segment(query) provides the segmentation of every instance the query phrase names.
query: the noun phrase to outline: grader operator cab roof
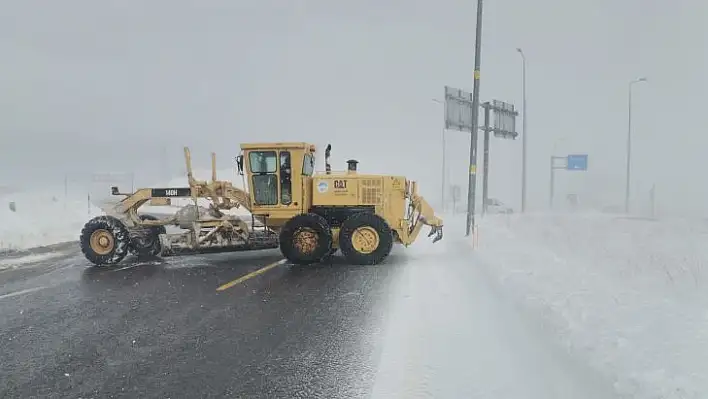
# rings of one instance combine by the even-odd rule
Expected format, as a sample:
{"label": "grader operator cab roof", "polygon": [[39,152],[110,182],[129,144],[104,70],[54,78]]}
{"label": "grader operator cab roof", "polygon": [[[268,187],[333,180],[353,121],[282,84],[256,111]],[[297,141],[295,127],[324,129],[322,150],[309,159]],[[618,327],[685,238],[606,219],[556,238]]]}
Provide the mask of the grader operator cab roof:
{"label": "grader operator cab roof", "polygon": [[272,149],[288,148],[303,149],[307,150],[312,153],[316,152],[316,145],[304,142],[274,142],[272,143],[242,143],[240,147],[243,150]]}
{"label": "grader operator cab roof", "polygon": [[[295,149],[302,149],[305,153],[316,154],[316,146],[313,144],[305,142],[272,142],[270,143],[264,142],[258,143],[242,143],[240,147],[242,151],[257,150],[264,150]],[[349,174],[357,172],[357,165],[359,161],[352,159],[346,161],[347,168],[345,173]],[[328,174],[332,173],[331,165],[329,163],[329,158],[331,149],[331,145],[328,145],[325,151],[325,173]],[[239,170],[241,171],[243,167],[242,161],[239,161]]]}

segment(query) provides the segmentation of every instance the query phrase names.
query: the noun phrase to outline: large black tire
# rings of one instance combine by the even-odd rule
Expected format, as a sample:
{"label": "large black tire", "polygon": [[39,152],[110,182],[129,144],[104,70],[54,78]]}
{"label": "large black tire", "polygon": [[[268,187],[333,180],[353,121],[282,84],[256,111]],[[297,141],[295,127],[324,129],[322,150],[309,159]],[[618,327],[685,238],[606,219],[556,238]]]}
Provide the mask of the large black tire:
{"label": "large black tire", "polygon": [[[151,226],[149,227],[139,227],[131,231],[130,232],[130,243],[129,252],[134,255],[138,256],[140,258],[145,257],[149,258],[158,256],[161,252],[161,244],[159,238],[159,234],[165,234],[166,230],[165,226]],[[158,218],[151,215],[144,214],[138,216],[142,220],[158,220]]]}
{"label": "large black tire", "polygon": [[[281,229],[279,236],[280,248],[281,252],[286,259],[292,263],[302,265],[318,263],[331,251],[333,238],[330,227],[325,219],[321,216],[316,214],[309,213],[295,216],[286,222]],[[308,240],[300,234],[307,233],[307,232],[315,234]],[[306,247],[305,242],[309,243],[309,247]]]}
{"label": "large black tire", "polygon": [[[343,254],[349,263],[357,265],[373,265],[380,264],[391,252],[393,244],[393,234],[391,228],[385,220],[376,214],[365,212],[360,212],[351,216],[344,221],[341,228],[339,236],[339,246]],[[366,227],[370,228],[367,234],[375,236],[371,238],[379,242],[371,252],[362,252],[361,248],[357,248],[353,240],[355,232],[360,229]]]}
{"label": "large black tire", "polygon": [[89,261],[98,266],[116,264],[120,262],[128,254],[130,242],[129,232],[122,222],[116,218],[111,216],[98,216],[88,221],[84,226],[81,232],[80,239],[80,245],[82,252]]}

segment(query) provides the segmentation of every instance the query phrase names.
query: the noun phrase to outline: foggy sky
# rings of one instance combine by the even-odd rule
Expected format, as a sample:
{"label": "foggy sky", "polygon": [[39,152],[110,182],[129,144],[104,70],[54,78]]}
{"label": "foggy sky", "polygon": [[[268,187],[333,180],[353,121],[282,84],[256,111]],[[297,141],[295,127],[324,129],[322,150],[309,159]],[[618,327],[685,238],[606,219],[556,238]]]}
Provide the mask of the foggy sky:
{"label": "foggy sky", "polygon": [[[238,0],[64,1],[0,0],[0,111],[0,185],[28,184],[23,179],[55,182],[93,172],[135,172],[141,185],[182,172],[182,146],[190,145],[197,162],[208,166],[208,151],[217,151],[220,167],[229,167],[241,141],[311,141],[322,148],[332,142],[334,169],[343,169],[346,158],[359,159],[362,172],[402,174],[419,181],[424,194],[437,203],[440,189],[442,106],[431,100],[442,98],[444,84],[471,91],[476,1],[446,0],[426,1]],[[558,173],[557,202],[572,191],[599,206],[623,204],[627,116],[628,81],[645,75],[649,82],[635,86],[633,113],[633,206],[646,208],[649,188],[655,183],[660,211],[708,214],[708,190],[703,168],[708,130],[703,94],[708,89],[706,45],[708,16],[701,0],[641,1],[498,0],[484,4],[481,99],[508,101],[521,108],[521,58],[514,48],[522,47],[527,57],[529,153],[528,185],[530,209],[546,209],[548,200],[549,158],[555,145],[556,154],[589,153],[590,172]],[[493,140],[490,185],[491,195],[519,207],[521,141]],[[465,188],[470,134],[447,131],[449,179]]]}

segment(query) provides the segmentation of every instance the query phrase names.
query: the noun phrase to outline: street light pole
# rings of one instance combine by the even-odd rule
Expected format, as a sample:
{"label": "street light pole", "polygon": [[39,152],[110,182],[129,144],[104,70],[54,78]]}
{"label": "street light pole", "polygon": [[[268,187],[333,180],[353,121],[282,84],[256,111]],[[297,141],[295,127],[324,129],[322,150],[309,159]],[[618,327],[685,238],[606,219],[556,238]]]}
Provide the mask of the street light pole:
{"label": "street light pole", "polygon": [[446,116],[446,106],[445,102],[435,99],[432,100],[432,101],[443,105],[444,114],[442,130],[441,129],[442,145],[442,161],[441,184],[441,208],[444,212],[445,206],[446,174],[446,152],[445,129],[445,123],[444,123]]}
{"label": "street light pole", "polygon": [[522,173],[521,204],[521,209],[522,213],[525,212],[526,206],[526,187],[527,179],[526,175],[527,157],[527,110],[526,103],[527,105],[526,94],[526,59],[522,49],[517,47],[517,51],[520,55],[522,59],[522,111],[523,115],[522,128]]}
{"label": "street light pole", "polygon": [[632,116],[632,89],[634,84],[648,81],[643,77],[629,82],[628,89],[628,128],[627,132],[626,163],[626,171],[625,194],[625,213],[629,213],[630,186],[631,170],[631,138]]}

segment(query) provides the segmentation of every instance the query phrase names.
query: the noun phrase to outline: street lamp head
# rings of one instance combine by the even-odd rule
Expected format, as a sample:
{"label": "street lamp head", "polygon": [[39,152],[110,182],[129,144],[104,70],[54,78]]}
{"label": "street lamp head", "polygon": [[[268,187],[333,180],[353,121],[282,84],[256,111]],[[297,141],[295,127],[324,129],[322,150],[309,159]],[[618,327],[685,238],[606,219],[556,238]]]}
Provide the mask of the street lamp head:
{"label": "street lamp head", "polygon": [[516,48],[516,51],[520,53],[523,53],[523,50],[520,48]]}
{"label": "street lamp head", "polygon": [[647,80],[647,78],[646,77],[642,77],[636,80],[639,82],[646,82]]}

